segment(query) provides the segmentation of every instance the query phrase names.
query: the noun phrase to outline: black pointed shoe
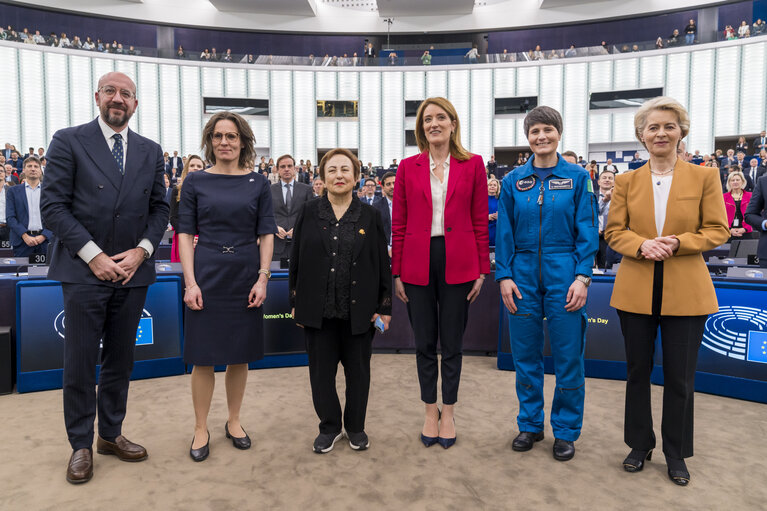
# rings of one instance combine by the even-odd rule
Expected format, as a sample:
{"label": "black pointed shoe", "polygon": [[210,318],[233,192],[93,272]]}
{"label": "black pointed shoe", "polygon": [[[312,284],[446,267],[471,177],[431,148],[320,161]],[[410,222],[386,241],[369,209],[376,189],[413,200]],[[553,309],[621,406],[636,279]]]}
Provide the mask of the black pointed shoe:
{"label": "black pointed shoe", "polygon": [[574,442],[560,439],[555,439],[553,447],[553,456],[556,460],[561,461],[567,461],[573,458],[575,453]]}
{"label": "black pointed shoe", "polygon": [[543,440],[544,436],[544,432],[531,432],[523,431],[512,441],[512,448],[514,451],[523,452],[528,451],[533,448],[534,443]]}

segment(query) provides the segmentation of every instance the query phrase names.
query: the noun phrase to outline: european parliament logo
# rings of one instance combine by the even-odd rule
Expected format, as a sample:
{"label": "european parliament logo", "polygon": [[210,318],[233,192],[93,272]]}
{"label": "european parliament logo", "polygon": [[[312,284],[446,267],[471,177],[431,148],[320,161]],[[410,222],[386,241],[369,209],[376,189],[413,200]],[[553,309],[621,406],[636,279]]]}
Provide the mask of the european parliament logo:
{"label": "european parliament logo", "polygon": [[[145,309],[143,309],[136,334],[136,344],[137,346],[153,344],[153,319],[150,313]],[[63,309],[56,317],[54,320],[54,329],[63,340],[65,331],[65,317]]]}
{"label": "european parliament logo", "polygon": [[730,358],[752,362],[767,363],[767,311],[756,308],[740,306],[722,306],[718,313],[712,315],[707,319],[702,345],[706,348],[719,354]]}

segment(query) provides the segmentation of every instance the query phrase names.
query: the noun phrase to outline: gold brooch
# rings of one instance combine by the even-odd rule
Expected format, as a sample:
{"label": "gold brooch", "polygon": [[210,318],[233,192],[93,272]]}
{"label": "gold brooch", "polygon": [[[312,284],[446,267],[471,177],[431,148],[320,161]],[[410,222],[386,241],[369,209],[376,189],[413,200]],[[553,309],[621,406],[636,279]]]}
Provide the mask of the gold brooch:
{"label": "gold brooch", "polygon": [[365,235],[365,231],[364,229],[360,229],[359,232],[361,235]]}

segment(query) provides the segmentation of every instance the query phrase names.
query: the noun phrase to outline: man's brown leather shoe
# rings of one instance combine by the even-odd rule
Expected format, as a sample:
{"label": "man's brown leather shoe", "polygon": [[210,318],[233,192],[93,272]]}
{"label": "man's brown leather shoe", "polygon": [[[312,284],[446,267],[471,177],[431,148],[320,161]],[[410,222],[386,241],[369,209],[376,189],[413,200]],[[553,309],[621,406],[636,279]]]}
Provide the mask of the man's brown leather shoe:
{"label": "man's brown leather shoe", "polygon": [[114,443],[106,441],[102,437],[98,436],[97,441],[97,453],[107,455],[115,455],[122,461],[136,462],[145,460],[148,456],[146,449],[140,445],[131,442],[121,435],[116,438]]}
{"label": "man's brown leather shoe", "polygon": [[91,479],[93,475],[93,465],[92,450],[89,448],[83,448],[73,452],[69,461],[66,478],[69,483],[76,484],[85,483]]}

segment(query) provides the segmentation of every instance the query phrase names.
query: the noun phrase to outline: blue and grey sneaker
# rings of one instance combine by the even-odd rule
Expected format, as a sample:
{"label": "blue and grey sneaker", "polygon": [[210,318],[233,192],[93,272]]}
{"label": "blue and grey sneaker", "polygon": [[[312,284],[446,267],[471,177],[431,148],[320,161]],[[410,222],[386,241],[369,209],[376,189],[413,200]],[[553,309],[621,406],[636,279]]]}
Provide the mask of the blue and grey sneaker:
{"label": "blue and grey sneaker", "polygon": [[326,434],[320,433],[317,437],[314,442],[313,448],[314,452],[319,453],[325,453],[330,452],[333,448],[335,443],[343,438],[343,432],[339,432],[335,434]]}
{"label": "blue and grey sneaker", "polygon": [[350,446],[354,450],[366,450],[369,446],[369,441],[368,437],[364,431],[356,433],[351,433],[347,431],[346,435],[349,440]]}

